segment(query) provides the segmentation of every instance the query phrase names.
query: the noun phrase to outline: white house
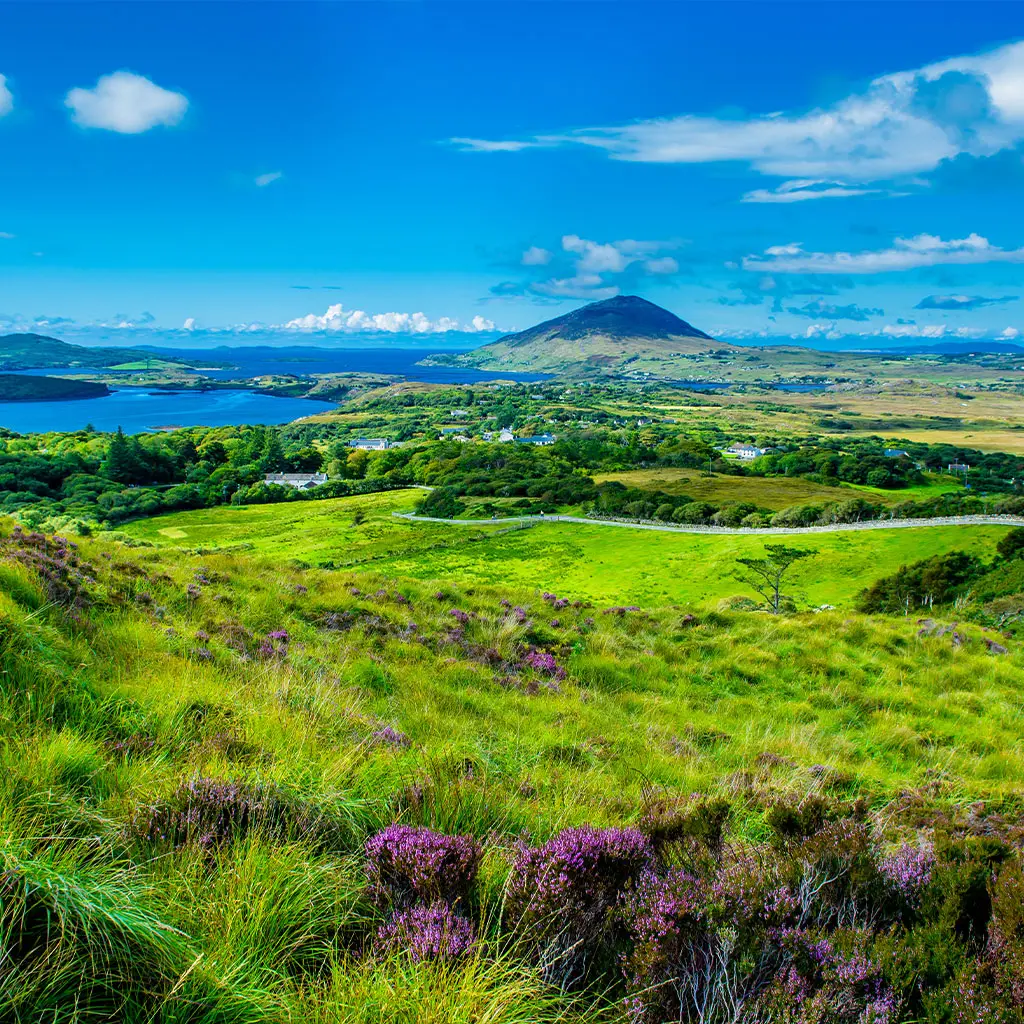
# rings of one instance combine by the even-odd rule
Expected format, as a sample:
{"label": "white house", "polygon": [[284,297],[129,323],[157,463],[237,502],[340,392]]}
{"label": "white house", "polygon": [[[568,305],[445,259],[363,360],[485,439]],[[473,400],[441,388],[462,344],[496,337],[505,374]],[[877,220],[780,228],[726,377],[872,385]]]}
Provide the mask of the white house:
{"label": "white house", "polygon": [[516,438],[516,443],[523,444],[530,444],[542,446],[546,446],[554,444],[556,437],[548,433],[539,435],[535,435],[527,437]]}
{"label": "white house", "polygon": [[498,442],[505,443],[513,442],[515,439],[513,432],[508,428],[502,428],[499,433],[498,438]]}
{"label": "white house", "polygon": [[390,442],[384,438],[357,438],[348,442],[348,446],[358,449],[365,450],[387,450],[390,446]]}
{"label": "white house", "polygon": [[754,445],[742,443],[733,443],[726,451],[731,454],[742,460],[752,460],[765,454],[765,450]]}
{"label": "white house", "polygon": [[320,473],[267,473],[265,477],[265,483],[292,487],[298,490],[308,490],[327,482],[328,475]]}
{"label": "white house", "polygon": [[469,411],[462,409],[454,409],[450,411],[450,418],[455,419],[464,419],[469,417]]}

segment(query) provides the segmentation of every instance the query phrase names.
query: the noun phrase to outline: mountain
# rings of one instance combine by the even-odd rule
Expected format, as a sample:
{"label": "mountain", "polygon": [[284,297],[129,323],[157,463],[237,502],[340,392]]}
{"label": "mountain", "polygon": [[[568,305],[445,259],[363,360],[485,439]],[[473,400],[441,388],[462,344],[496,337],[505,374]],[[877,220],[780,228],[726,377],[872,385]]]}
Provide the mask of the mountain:
{"label": "mountain", "polygon": [[[154,360],[154,354],[141,349],[89,347],[61,341],[57,339],[32,333],[17,333],[0,336],[0,370],[15,370],[51,367],[58,368],[84,367],[91,368],[104,368],[131,362]],[[160,357],[161,361],[180,362],[182,366],[188,365],[179,360]]]}
{"label": "mountain", "polygon": [[472,352],[457,356],[431,357],[430,362],[479,367],[498,370],[619,374],[648,368],[645,364],[705,353],[735,351],[733,346],[717,342],[707,334],[665,309],[637,296],[618,296],[592,303],[523,331],[504,336]]}

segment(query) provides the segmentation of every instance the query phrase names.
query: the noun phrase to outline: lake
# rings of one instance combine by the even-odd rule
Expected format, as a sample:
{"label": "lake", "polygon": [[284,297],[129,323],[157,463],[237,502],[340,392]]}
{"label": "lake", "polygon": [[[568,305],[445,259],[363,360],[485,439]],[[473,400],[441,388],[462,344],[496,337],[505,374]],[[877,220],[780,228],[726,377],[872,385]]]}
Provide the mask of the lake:
{"label": "lake", "polygon": [[67,401],[0,403],[0,426],[21,433],[79,430],[90,424],[99,431],[113,431],[120,427],[129,435],[168,426],[220,426],[244,424],[280,424],[336,408],[333,403],[303,399],[268,396],[249,391],[223,390],[203,392],[156,392],[143,388],[123,388],[101,398]]}

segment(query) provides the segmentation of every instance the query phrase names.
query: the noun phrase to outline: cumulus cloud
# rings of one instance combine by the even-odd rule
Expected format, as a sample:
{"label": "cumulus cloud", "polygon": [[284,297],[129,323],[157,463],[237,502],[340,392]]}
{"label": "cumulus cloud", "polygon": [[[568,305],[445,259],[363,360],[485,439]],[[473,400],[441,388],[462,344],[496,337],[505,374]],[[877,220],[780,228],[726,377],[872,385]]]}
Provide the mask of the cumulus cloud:
{"label": "cumulus cloud", "polygon": [[772,189],[759,189],[745,193],[740,201],[746,203],[791,203],[830,198],[844,198],[875,194],[892,194],[882,189],[857,188],[841,182],[833,182],[811,179],[797,179],[784,182]]}
{"label": "cumulus cloud", "polygon": [[13,95],[8,86],[6,76],[0,74],[0,117],[6,116],[13,110],[14,104]]}
{"label": "cumulus cloud", "polygon": [[816,319],[866,321],[872,317],[884,315],[884,310],[876,308],[866,308],[851,304],[842,306],[826,303],[819,299],[807,303],[801,307],[788,307],[785,311],[794,315]]}
{"label": "cumulus cloud", "polygon": [[928,309],[958,311],[969,311],[988,306],[1002,304],[1018,300],[1018,296],[987,297],[981,296],[953,295],[932,295],[924,298],[914,307],[918,309]]}
{"label": "cumulus cloud", "polygon": [[119,71],[100,77],[93,89],[75,88],[69,91],[64,103],[72,111],[72,121],[83,127],[103,129],[126,134],[139,134],[160,125],[172,126],[181,122],[188,108],[188,101],[184,95],[162,88],[143,76],[126,71]]}
{"label": "cumulus cloud", "polygon": [[1008,325],[998,336],[999,339],[1004,340],[1013,341],[1017,339],[1021,336],[1021,331],[1017,328]]}
{"label": "cumulus cloud", "polygon": [[284,172],[276,171],[258,175],[254,180],[255,185],[261,188],[265,187],[282,178]]}
{"label": "cumulus cloud", "polygon": [[[594,147],[619,160],[670,163],[742,162],[767,175],[825,182],[874,182],[930,171],[943,161],[964,154],[977,157],[990,156],[1024,141],[1024,41],[982,53],[957,57],[918,68],[880,76],[833,105],[802,112],[776,112],[734,119],[691,114],[632,122],[623,126],[593,127],[511,141],[452,139],[465,150],[478,152],[572,145]],[[766,191],[747,201],[792,202],[798,199],[765,199]]]}
{"label": "cumulus cloud", "polygon": [[524,266],[534,266],[545,265],[550,262],[552,256],[551,252],[546,249],[536,246],[531,246],[523,252],[520,263]]}
{"label": "cumulus cloud", "polygon": [[621,292],[623,282],[645,275],[668,276],[680,271],[677,260],[663,252],[678,248],[677,242],[630,239],[602,242],[584,238],[574,233],[562,236],[558,252],[534,246],[525,251],[519,263],[525,267],[546,269],[533,278],[522,281],[504,281],[491,288],[491,294],[501,297],[525,295],[542,300],[584,299],[597,300],[613,297]]}
{"label": "cumulus cloud", "polygon": [[424,334],[455,332],[475,333],[495,330],[494,322],[479,315],[464,325],[454,318],[444,317],[432,320],[423,313],[392,312],[375,314],[369,314],[362,310],[347,310],[339,303],[329,306],[323,315],[311,313],[291,320],[279,326],[284,330],[333,333],[370,331],[391,333]]}
{"label": "cumulus cloud", "polygon": [[973,233],[965,238],[944,240],[939,236],[922,234],[908,238],[897,238],[888,249],[853,252],[806,252],[799,243],[768,247],[762,255],[748,256],[742,262],[743,269],[776,273],[867,274],[908,270],[940,265],[966,265],[998,262],[1009,263],[1024,263],[1024,248],[1007,250],[992,245],[983,236]]}

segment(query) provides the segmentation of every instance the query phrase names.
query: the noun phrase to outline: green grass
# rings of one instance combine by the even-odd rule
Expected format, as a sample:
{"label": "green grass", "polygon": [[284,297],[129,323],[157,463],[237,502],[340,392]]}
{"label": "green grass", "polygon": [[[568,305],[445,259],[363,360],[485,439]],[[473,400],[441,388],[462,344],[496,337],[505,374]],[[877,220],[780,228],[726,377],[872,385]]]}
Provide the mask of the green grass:
{"label": "green grass", "polygon": [[617,481],[628,487],[661,492],[673,495],[687,495],[695,500],[719,503],[730,502],[749,502],[775,511],[795,505],[808,504],[831,504],[862,496],[868,500],[889,504],[907,500],[922,500],[960,489],[960,484],[948,477],[933,477],[925,484],[894,490],[847,484],[831,487],[798,477],[768,477],[715,475],[705,476],[697,469],[656,468],[594,475],[595,482]]}
{"label": "green grass", "polygon": [[[408,511],[418,498],[417,492],[390,492],[362,497],[177,513],[128,524],[124,533],[158,545],[211,549],[245,543],[280,560],[296,559],[313,566],[329,560],[339,567],[362,567],[399,576],[558,591],[572,597],[609,603],[657,605],[707,602],[746,592],[731,576],[737,557],[760,555],[766,537],[670,533],[551,522],[520,531],[505,525],[462,526],[411,522],[395,518],[392,511]],[[848,605],[861,589],[903,564],[957,549],[990,558],[1006,526],[937,526],[790,536],[786,542],[818,552],[818,556],[798,564],[786,589],[801,605]]]}
{"label": "green grass", "polygon": [[[191,554],[172,547],[126,547],[100,538],[80,542],[90,564],[79,611],[68,616],[22,559],[3,559],[0,592],[0,943],[18,953],[4,963],[0,1019],[228,1024],[554,1024],[625,1024],[625,1013],[591,994],[570,999],[504,941],[498,924],[510,861],[523,834],[541,841],[565,825],[634,823],[651,795],[723,794],[733,806],[732,841],[750,843],[765,837],[765,809],[782,796],[863,797],[887,821],[897,793],[917,813],[982,800],[1011,809],[1024,800],[1023,656],[990,654],[979,626],[960,626],[964,643],[919,635],[913,618],[867,617],[847,610],[787,616],[663,608],[617,615],[586,606],[553,610],[536,592],[543,585],[571,598],[592,589],[657,595],[682,575],[693,593],[749,538],[672,537],[612,528],[547,526],[470,543],[468,528],[395,523],[389,510],[410,495],[391,495],[195,513],[135,524],[133,533],[175,543],[252,538],[252,548]],[[484,941],[465,963],[449,968],[371,952],[384,911],[367,898],[362,850],[366,838],[395,819],[476,836],[488,844],[473,915]],[[272,831],[255,826],[220,847],[147,838],[148,816],[198,776],[269,788],[307,815]],[[853,548],[823,548],[820,566],[843,571],[846,590],[883,543],[911,547],[974,539],[982,546],[1000,531],[936,531],[849,534]],[[393,546],[369,571],[304,569],[294,559],[310,550],[361,559],[383,543]],[[530,646],[552,652],[566,675],[555,684],[521,660]],[[383,746],[373,735],[386,723],[409,737],[408,747]],[[259,642],[283,629],[290,639],[271,656],[259,653]],[[394,577],[403,563],[431,581]],[[523,623],[502,602],[525,609]]]}

